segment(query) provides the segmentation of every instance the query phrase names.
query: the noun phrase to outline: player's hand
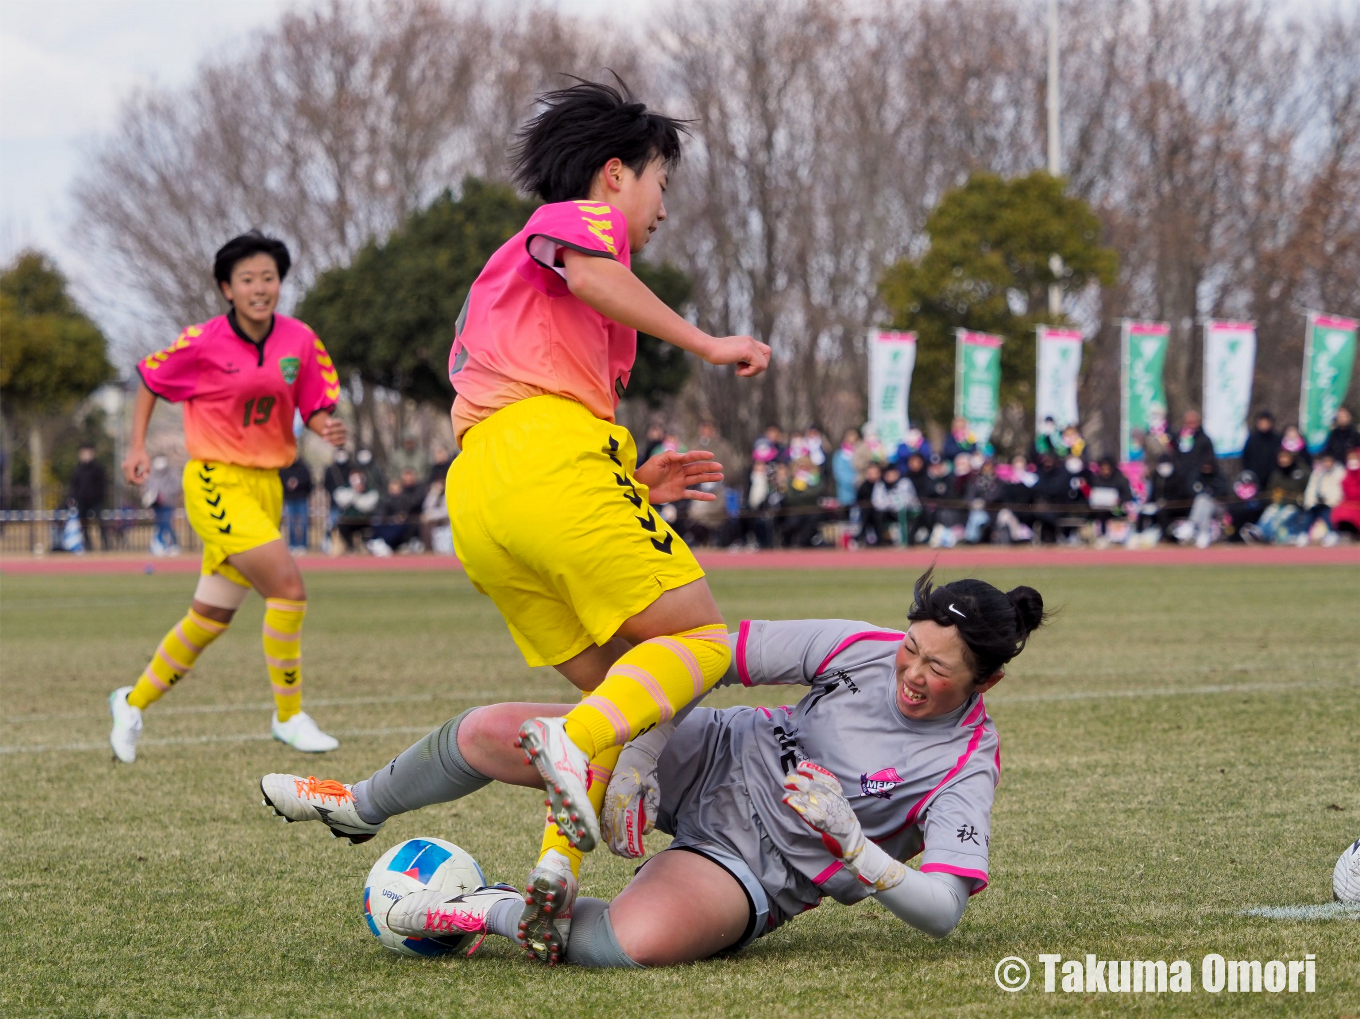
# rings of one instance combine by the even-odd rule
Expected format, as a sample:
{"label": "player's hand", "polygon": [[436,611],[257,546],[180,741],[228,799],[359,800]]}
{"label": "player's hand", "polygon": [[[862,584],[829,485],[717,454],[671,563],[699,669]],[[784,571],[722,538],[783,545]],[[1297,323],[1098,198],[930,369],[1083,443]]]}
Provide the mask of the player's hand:
{"label": "player's hand", "polygon": [[131,484],[141,484],[150,473],[150,459],[144,447],[130,448],[121,465],[125,481]]}
{"label": "player's hand", "polygon": [[338,449],[345,444],[345,439],[350,438],[350,432],[341,419],[332,414],[323,416],[318,415],[306,425],[328,443]]}
{"label": "player's hand", "polygon": [[819,833],[825,848],[863,882],[881,891],[899,884],[904,879],[905,867],[877,846],[867,841],[861,825],[834,774],[809,761],[803,761],[786,776],[784,803],[799,814],[803,821]]}
{"label": "player's hand", "polygon": [[721,464],[713,461],[711,451],[693,450],[686,453],[666,451],[654,456],[636,469],[635,478],[649,488],[649,502],[655,506],[686,499],[701,501],[716,501],[717,495],[699,490],[697,485],[722,481]]}
{"label": "player's hand", "polygon": [[753,377],[763,372],[769,364],[771,348],[748,335],[715,338],[705,358],[711,364],[720,365],[737,364],[736,375],[743,377]]}
{"label": "player's hand", "polygon": [[657,761],[644,749],[630,742],[623,750],[614,768],[599,817],[603,839],[614,854],[628,859],[638,859],[645,855],[643,836],[653,830],[659,802],[660,792],[656,775]]}
{"label": "player's hand", "polygon": [[783,798],[783,802],[799,814],[803,821],[821,834],[824,845],[833,856],[841,860],[854,859],[863,848],[864,840],[862,828],[842,790],[840,782],[832,773],[809,761],[803,761],[785,777],[784,788],[789,791]]}

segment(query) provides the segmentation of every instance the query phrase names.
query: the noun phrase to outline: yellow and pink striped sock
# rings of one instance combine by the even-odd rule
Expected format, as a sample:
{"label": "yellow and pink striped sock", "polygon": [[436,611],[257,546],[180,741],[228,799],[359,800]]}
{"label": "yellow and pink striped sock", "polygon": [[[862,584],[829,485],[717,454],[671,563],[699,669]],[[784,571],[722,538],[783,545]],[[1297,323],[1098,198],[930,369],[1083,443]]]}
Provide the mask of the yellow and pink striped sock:
{"label": "yellow and pink striped sock", "polygon": [[128,696],[128,703],[142,710],[165,694],[192,669],[201,653],[227,629],[228,624],[209,619],[192,609],[163,638],[150,662]]}

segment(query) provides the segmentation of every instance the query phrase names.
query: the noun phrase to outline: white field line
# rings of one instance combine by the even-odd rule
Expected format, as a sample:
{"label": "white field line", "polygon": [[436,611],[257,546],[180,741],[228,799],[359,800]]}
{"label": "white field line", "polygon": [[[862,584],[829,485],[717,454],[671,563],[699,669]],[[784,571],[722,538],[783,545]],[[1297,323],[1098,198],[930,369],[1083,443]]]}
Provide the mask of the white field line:
{"label": "white field line", "polygon": [[1343,919],[1360,920],[1360,904],[1334,902],[1325,904],[1275,907],[1258,907],[1242,911],[1243,915],[1285,920],[1310,920]]}
{"label": "white field line", "polygon": [[[188,737],[154,738],[140,740],[138,746],[178,746],[268,741],[274,738],[268,733],[253,733]],[[108,741],[95,742],[33,745],[29,746],[0,746],[0,754],[77,752],[102,750],[109,751]],[[335,731],[332,735],[349,738],[382,736],[402,734],[424,734],[430,731],[430,726],[403,726],[361,730]]]}
{"label": "white field line", "polygon": [[[1304,689],[1350,688],[1359,684],[1318,681],[1301,681],[1290,683],[1267,683],[1104,691],[1084,691],[991,698],[992,703],[1008,704],[1176,696],[1196,696],[1250,692],[1277,692]],[[445,697],[438,695],[414,695],[396,698],[359,698],[309,701],[311,706],[424,702],[444,699],[475,700],[489,693],[483,690]],[[192,737],[178,737],[141,740],[142,746],[230,743],[272,739],[268,734],[254,733]],[[79,743],[0,746],[0,754],[74,752],[107,749],[107,742],[83,742]],[[374,736],[404,733],[425,733],[429,726],[416,726],[335,732],[336,736]],[[216,709],[225,711],[262,710],[260,705],[222,705],[180,709],[184,713],[202,713]],[[503,695],[506,691],[497,691],[489,696]],[[93,717],[84,713],[74,717]]]}
{"label": "white field line", "polygon": [[[501,688],[494,690],[451,691],[444,693],[336,698],[307,698],[307,707],[329,707],[361,705],[380,705],[445,701],[477,700],[491,698],[504,701],[509,695],[533,696],[539,694],[550,696],[554,691],[531,691]],[[155,716],[188,715],[274,711],[274,702],[259,702],[178,706],[172,705],[158,706],[153,712]],[[3,722],[9,725],[21,725],[30,723],[102,718],[108,716],[106,710],[21,715],[6,717]]]}
{"label": "white field line", "polygon": [[987,696],[986,701],[990,704],[1013,704],[1177,696],[1192,696],[1260,692],[1281,692],[1305,689],[1331,689],[1360,688],[1360,684],[1343,682],[1301,680],[1292,682],[1231,684],[1149,688],[1102,691],[1075,691],[1058,693]]}

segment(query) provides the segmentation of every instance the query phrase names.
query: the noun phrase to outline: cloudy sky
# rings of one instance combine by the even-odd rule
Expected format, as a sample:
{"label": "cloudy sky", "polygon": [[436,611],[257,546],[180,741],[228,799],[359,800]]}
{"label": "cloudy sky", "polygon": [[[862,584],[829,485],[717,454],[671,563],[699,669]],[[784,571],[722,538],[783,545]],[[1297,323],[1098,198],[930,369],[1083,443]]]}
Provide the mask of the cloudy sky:
{"label": "cloudy sky", "polygon": [[[70,184],[98,137],[115,127],[120,102],[138,87],[179,85],[189,81],[200,58],[273,22],[281,12],[307,0],[35,0],[0,0],[0,263],[24,247],[36,246],[50,252],[79,284],[83,267],[69,240],[72,210],[68,197]],[[592,13],[603,6],[602,0],[557,0],[554,6],[569,13]],[[634,3],[633,11],[648,6]]]}
{"label": "cloudy sky", "polygon": [[[0,0],[0,263],[28,245],[50,251],[79,286],[84,266],[69,240],[72,210],[68,197],[70,183],[98,137],[114,128],[120,101],[140,86],[177,86],[188,81],[201,58],[274,21],[282,10],[308,0],[17,0]],[[554,0],[563,12],[591,14],[616,6],[612,0]],[[1359,0],[1281,0],[1285,7],[1296,11]],[[630,0],[629,14],[640,19],[655,5],[654,0]]]}

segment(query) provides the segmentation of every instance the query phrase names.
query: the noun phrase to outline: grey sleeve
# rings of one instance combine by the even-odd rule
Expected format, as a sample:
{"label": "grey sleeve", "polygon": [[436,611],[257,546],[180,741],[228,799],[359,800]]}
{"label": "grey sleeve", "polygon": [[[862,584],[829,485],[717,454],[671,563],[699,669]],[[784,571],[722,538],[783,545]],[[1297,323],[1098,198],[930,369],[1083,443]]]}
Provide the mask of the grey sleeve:
{"label": "grey sleeve", "polygon": [[921,867],[922,873],[954,875],[969,881],[970,892],[980,891],[987,886],[990,836],[990,816],[995,786],[994,772],[988,767],[969,768],[963,776],[946,787],[927,807],[922,826],[924,846]]}
{"label": "grey sleeve", "polygon": [[865,622],[829,619],[783,621],[744,621],[736,634],[728,635],[733,649],[732,663],[719,685],[756,685],[810,684],[838,653],[865,633],[878,633],[881,629]]}
{"label": "grey sleeve", "polygon": [[905,879],[899,884],[885,891],[873,893],[873,897],[898,918],[910,926],[938,938],[942,938],[952,931],[961,918],[966,907],[972,885],[970,880],[951,874],[924,873],[908,868]]}

